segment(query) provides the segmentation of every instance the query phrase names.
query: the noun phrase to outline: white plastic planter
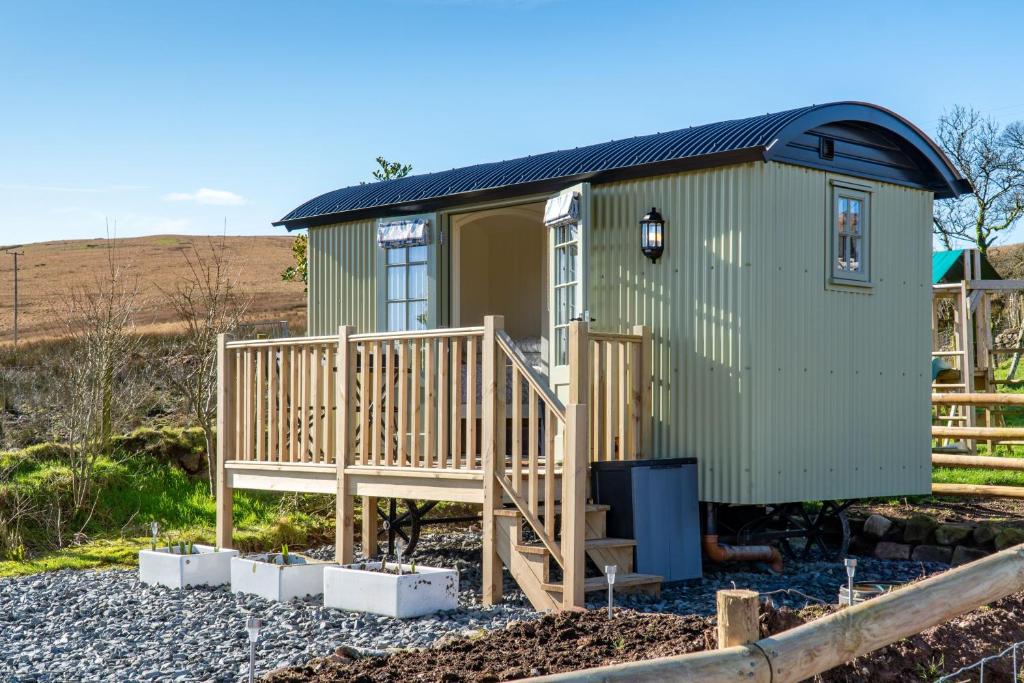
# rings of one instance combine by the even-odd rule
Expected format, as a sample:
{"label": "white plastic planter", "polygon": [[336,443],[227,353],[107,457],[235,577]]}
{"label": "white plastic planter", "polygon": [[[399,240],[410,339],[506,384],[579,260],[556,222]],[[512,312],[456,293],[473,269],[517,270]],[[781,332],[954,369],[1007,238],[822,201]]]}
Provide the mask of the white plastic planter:
{"label": "white plastic planter", "polygon": [[177,546],[170,549],[165,547],[154,550],[143,550],[139,552],[139,577],[141,582],[152,585],[160,585],[172,588],[181,588],[200,585],[217,586],[229,583],[231,558],[238,556],[238,551],[229,549],[216,549],[211,546],[195,544],[193,554],[179,555]]}
{"label": "white plastic planter", "polygon": [[285,602],[297,598],[322,595],[323,591],[323,571],[330,563],[294,554],[288,554],[288,564],[281,563],[281,556],[277,553],[260,555],[255,559],[236,557],[231,560],[230,572],[231,588],[234,593],[250,593],[258,595],[268,600]]}
{"label": "white plastic planter", "polygon": [[427,615],[438,611],[458,608],[458,570],[416,566],[416,573],[410,573],[413,567],[403,563],[403,575],[394,574],[397,564],[387,563],[388,573],[380,572],[380,561],[328,567],[324,572],[324,606],[337,609],[366,612],[399,618],[407,618]]}

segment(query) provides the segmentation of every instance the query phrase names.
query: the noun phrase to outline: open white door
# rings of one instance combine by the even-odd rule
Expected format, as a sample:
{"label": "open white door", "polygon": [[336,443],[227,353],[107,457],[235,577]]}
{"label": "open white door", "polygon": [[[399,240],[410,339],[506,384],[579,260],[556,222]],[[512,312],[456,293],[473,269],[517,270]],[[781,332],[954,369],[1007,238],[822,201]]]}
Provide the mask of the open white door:
{"label": "open white door", "polygon": [[570,320],[589,320],[587,297],[588,290],[587,261],[590,214],[590,183],[581,183],[568,188],[549,199],[545,207],[545,223],[548,228],[548,260],[549,266],[548,289],[548,340],[548,360],[550,383],[557,396],[564,402],[568,402],[569,365],[568,334]]}

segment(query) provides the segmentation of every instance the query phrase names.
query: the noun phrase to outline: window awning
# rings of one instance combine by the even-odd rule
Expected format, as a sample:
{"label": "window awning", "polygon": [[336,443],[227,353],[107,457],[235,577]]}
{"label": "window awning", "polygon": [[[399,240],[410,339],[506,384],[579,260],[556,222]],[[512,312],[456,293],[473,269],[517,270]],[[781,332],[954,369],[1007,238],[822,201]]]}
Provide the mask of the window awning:
{"label": "window awning", "polygon": [[377,241],[379,246],[386,249],[413,246],[425,245],[429,243],[429,219],[416,219],[412,220],[396,221],[378,224],[377,231]]}
{"label": "window awning", "polygon": [[575,192],[563,192],[547,201],[545,205],[544,220],[545,225],[550,228],[554,228],[579,221],[579,194]]}

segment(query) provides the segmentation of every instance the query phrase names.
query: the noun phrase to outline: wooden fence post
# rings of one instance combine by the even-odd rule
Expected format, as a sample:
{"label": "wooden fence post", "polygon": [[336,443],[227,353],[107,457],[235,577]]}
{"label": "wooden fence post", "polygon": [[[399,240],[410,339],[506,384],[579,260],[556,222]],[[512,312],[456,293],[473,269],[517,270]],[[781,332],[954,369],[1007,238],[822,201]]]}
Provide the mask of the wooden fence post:
{"label": "wooden fence post", "polygon": [[641,336],[639,365],[637,371],[640,377],[639,420],[639,432],[638,437],[639,449],[636,458],[652,458],[651,447],[653,424],[652,407],[652,386],[653,382],[652,361],[652,343],[651,328],[645,325],[641,325],[633,327],[633,334]]}
{"label": "wooden fence post", "polygon": [[226,476],[226,462],[235,452],[236,427],[235,422],[235,407],[232,402],[235,392],[234,361],[230,358],[226,344],[228,335],[221,333],[217,339],[218,384],[217,389],[217,427],[216,442],[217,446],[216,475],[216,521],[215,525],[216,543],[220,548],[228,548],[232,547],[233,515],[233,490],[228,484]]}
{"label": "wooden fence post", "polygon": [[[495,332],[504,329],[504,316],[485,316],[484,323],[482,358],[482,383],[481,402],[483,483],[484,487],[483,522],[482,601],[487,606],[501,600],[503,591],[502,562],[498,554],[496,539],[496,523],[494,511],[502,506],[502,494],[496,476],[498,468],[505,468],[504,453],[498,453],[498,426],[496,417],[497,381],[499,357]],[[467,396],[472,397],[475,387],[468,387]],[[453,368],[452,372],[457,373],[459,369]]]}
{"label": "wooden fence post", "polygon": [[362,496],[362,529],[361,533],[362,543],[362,554],[368,559],[373,559],[377,557],[379,552],[377,541],[377,497]]}
{"label": "wooden fence post", "polygon": [[564,562],[563,573],[563,608],[568,609],[585,607],[584,583],[585,579],[585,511],[591,450],[589,441],[590,433],[590,415],[587,400],[590,391],[589,360],[590,341],[587,322],[572,321],[569,326],[569,401],[566,406],[565,443],[562,467],[562,495],[561,500],[562,520],[561,551]]}
{"label": "wooden fence post", "polygon": [[718,650],[751,643],[760,639],[759,628],[759,608],[758,593],[752,590],[719,590],[716,595]]}
{"label": "wooden fence post", "polygon": [[353,346],[348,338],[355,330],[350,326],[340,326],[339,331],[336,388],[336,415],[335,443],[339,446],[334,458],[337,470],[336,521],[336,560],[344,565],[354,562],[354,498],[347,490],[345,467],[352,462],[354,397],[353,384],[355,363]]}

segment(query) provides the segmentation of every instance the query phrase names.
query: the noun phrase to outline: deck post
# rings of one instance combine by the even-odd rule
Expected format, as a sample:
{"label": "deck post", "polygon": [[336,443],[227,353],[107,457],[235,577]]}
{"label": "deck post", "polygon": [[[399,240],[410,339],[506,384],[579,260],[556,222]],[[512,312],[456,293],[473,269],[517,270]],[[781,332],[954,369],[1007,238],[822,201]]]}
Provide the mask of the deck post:
{"label": "deck post", "polygon": [[[499,355],[497,351],[496,332],[504,328],[504,316],[485,316],[482,355],[482,390],[481,394],[483,484],[484,488],[483,520],[482,599],[484,605],[490,605],[502,600],[503,586],[502,562],[498,554],[496,539],[497,531],[494,511],[502,506],[502,496],[496,476],[496,469],[505,466],[503,453],[498,453],[498,428],[496,414],[497,391],[499,367]],[[501,372],[505,371],[502,363]]]}
{"label": "deck post", "polygon": [[334,457],[337,471],[336,522],[336,562],[347,564],[354,562],[354,496],[350,495],[347,489],[345,467],[352,462],[353,444],[352,432],[354,405],[353,383],[355,362],[353,346],[348,339],[355,329],[350,326],[340,326],[339,331],[337,365],[335,430],[335,441],[338,445],[338,452]]}
{"label": "deck post", "polygon": [[378,556],[379,552],[377,541],[377,497],[362,496],[362,524],[361,528],[362,550],[362,555],[368,559],[374,559]]}
{"label": "deck post", "polygon": [[652,386],[653,382],[652,363],[652,341],[651,328],[645,325],[638,325],[633,328],[633,334],[641,336],[639,366],[637,370],[640,378],[639,417],[639,432],[638,436],[639,450],[635,458],[651,458],[652,418]]}
{"label": "deck post", "polygon": [[585,608],[584,584],[585,580],[585,509],[587,493],[590,454],[589,433],[589,410],[586,402],[589,395],[589,352],[590,342],[587,323],[576,321],[569,324],[569,402],[566,406],[566,435],[562,471],[562,488],[561,501],[562,517],[561,550],[564,563],[562,600],[564,609]]}
{"label": "deck post", "polygon": [[217,388],[217,424],[216,445],[217,449],[216,470],[216,520],[215,524],[216,544],[222,548],[231,548],[233,543],[232,537],[233,525],[233,489],[229,487],[226,477],[226,461],[235,451],[235,427],[233,397],[234,393],[234,363],[229,361],[226,334],[220,333],[217,338],[218,383]]}

